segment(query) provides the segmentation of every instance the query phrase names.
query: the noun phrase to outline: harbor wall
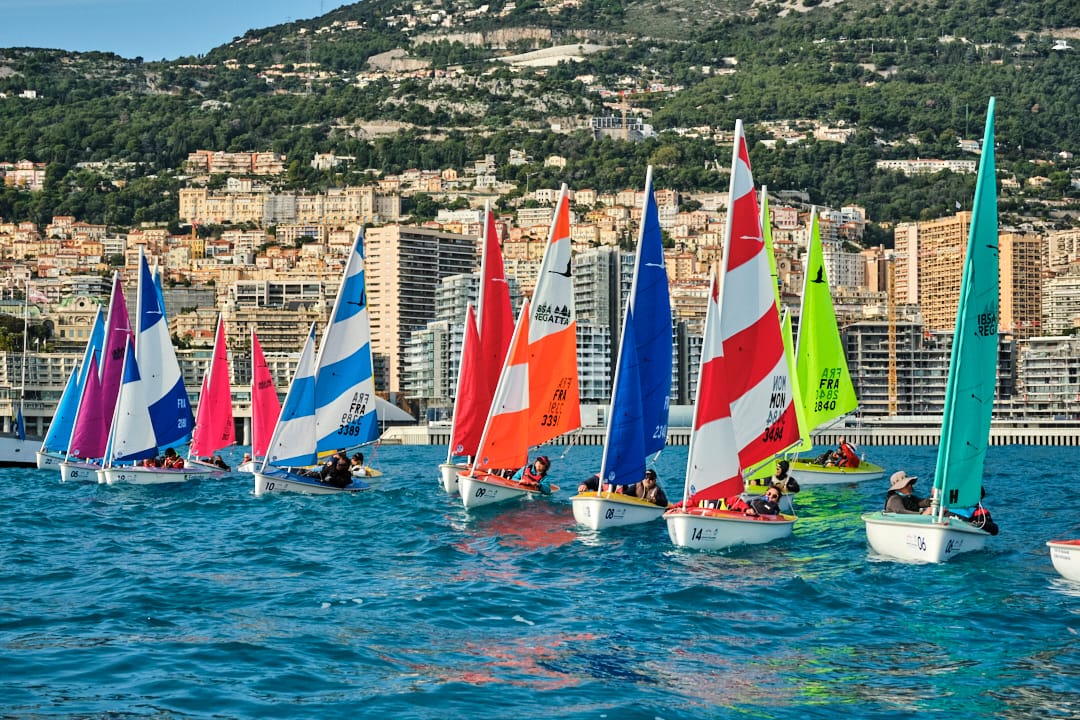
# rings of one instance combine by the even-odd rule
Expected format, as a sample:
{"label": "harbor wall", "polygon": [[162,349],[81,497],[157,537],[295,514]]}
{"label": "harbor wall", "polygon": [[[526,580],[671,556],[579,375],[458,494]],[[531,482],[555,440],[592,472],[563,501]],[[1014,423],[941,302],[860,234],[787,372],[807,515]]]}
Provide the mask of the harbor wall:
{"label": "harbor wall", "polygon": [[[940,427],[895,425],[836,428],[814,433],[812,437],[815,446],[834,446],[842,435],[850,442],[863,446],[896,445],[937,445],[940,439]],[[1062,446],[1080,447],[1080,423],[996,423],[991,427],[990,446],[1019,445]],[[401,426],[388,428],[382,435],[382,443],[387,444],[420,445],[448,445],[451,428],[447,425],[434,426]],[[553,444],[603,445],[605,433],[604,427],[588,427],[554,440]],[[688,445],[690,436],[690,427],[669,428],[668,445]]]}

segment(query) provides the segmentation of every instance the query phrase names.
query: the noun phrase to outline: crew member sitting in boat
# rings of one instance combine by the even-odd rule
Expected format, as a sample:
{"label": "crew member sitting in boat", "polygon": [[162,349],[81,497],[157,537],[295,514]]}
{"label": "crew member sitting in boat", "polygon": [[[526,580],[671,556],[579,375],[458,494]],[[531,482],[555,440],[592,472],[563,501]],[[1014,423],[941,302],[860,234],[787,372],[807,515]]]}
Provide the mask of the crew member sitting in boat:
{"label": "crew member sitting in boat", "polygon": [[161,463],[161,467],[168,468],[180,469],[184,468],[184,462],[183,458],[179,456],[174,448],[167,448],[164,453],[164,457]]}
{"label": "crew member sitting in boat", "polygon": [[842,435],[839,439],[839,445],[837,451],[837,466],[844,467],[859,467],[860,461],[854,446],[846,442]]}
{"label": "crew member sitting in boat", "polygon": [[658,484],[656,472],[652,469],[647,469],[642,480],[629,488],[627,494],[633,494],[637,497],[659,506],[663,507],[667,507],[669,503],[665,493]]}
{"label": "crew member sitting in boat", "polygon": [[[993,520],[988,510],[984,507],[980,501],[976,506],[967,508],[952,508],[947,512],[951,516],[956,517],[961,519],[976,527],[984,530],[992,536],[996,536],[999,531],[997,524]],[[981,499],[985,497],[986,493],[985,488],[981,488]]]}
{"label": "crew member sitting in boat", "polygon": [[550,485],[546,477],[551,465],[550,461],[547,456],[540,456],[530,465],[525,466],[515,473],[511,479],[515,480],[529,489],[538,491],[543,494],[550,494],[551,490]]}
{"label": "crew member sitting in boat", "polygon": [[918,480],[917,476],[908,476],[904,470],[894,472],[890,479],[890,484],[887,494],[884,512],[900,514],[929,514],[931,502],[930,498],[921,498],[913,494],[913,485]]}
{"label": "crew member sitting in boat", "polygon": [[366,477],[371,475],[369,468],[365,465],[363,453],[357,452],[351,457],[349,469],[352,475]]}
{"label": "crew member sitting in boat", "polygon": [[334,456],[336,459],[334,466],[323,474],[320,479],[324,484],[339,488],[345,488],[352,484],[353,478],[349,468],[349,460],[343,455],[339,454]]}
{"label": "crew member sitting in boat", "polygon": [[745,508],[744,513],[751,516],[777,516],[781,513],[780,504],[781,492],[780,488],[776,486],[772,486],[766,492],[764,496],[755,497],[749,500],[748,507]]}

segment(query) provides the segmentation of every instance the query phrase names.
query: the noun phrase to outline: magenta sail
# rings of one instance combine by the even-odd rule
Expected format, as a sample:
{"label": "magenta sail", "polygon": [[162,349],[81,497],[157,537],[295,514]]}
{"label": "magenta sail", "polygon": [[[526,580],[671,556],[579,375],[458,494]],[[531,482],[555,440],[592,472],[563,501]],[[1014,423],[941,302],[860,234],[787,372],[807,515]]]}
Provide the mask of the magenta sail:
{"label": "magenta sail", "polygon": [[215,341],[211,363],[203,382],[191,445],[191,455],[198,457],[210,457],[219,450],[235,443],[235,434],[231,394],[231,382],[228,363],[223,320],[219,317],[216,330]]}

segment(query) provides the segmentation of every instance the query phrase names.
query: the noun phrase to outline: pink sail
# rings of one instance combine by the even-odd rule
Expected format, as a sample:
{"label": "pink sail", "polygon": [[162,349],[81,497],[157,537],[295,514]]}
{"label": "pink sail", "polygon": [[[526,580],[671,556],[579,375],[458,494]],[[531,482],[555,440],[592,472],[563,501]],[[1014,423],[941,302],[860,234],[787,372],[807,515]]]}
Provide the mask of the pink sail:
{"label": "pink sail", "polygon": [[105,415],[106,405],[103,398],[96,350],[89,359],[89,369],[77,410],[69,443],[68,458],[95,459],[103,457],[107,440],[100,431],[104,427],[107,433],[112,418]]}
{"label": "pink sail", "polygon": [[264,458],[281,411],[281,404],[256,333],[252,329],[252,378],[251,391],[252,413],[252,453],[255,458]]}
{"label": "pink sail", "polygon": [[104,353],[100,365],[101,416],[105,420],[94,428],[87,428],[87,432],[97,432],[98,440],[92,444],[88,443],[85,447],[101,448],[99,453],[82,457],[103,457],[121,384],[127,344],[134,341],[134,337],[119,274],[115,273],[108,314],[106,319]]}
{"label": "pink sail", "polygon": [[204,378],[197,411],[190,452],[194,457],[211,457],[219,450],[235,443],[235,433],[231,395],[231,380],[229,370],[223,320],[219,317],[216,330],[215,341],[211,363]]}

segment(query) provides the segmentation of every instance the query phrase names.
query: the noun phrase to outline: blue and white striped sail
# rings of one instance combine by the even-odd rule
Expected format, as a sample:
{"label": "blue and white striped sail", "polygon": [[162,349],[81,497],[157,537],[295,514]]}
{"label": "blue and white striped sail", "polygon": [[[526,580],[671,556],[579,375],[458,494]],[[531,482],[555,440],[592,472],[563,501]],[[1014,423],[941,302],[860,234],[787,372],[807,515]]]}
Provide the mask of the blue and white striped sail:
{"label": "blue and white striped sail", "polygon": [[989,102],[973,208],[961,283],[957,317],[947,383],[941,436],[935,472],[934,485],[942,512],[949,507],[970,507],[980,502],[985,458],[988,446],[996,384],[996,372],[998,359],[999,251],[994,136],[995,97]]}
{"label": "blue and white striped sail", "polygon": [[81,363],[72,371],[58,404],[41,448],[42,453],[50,452],[63,453],[67,451],[74,425],[79,403],[82,396],[91,357],[96,351],[99,357],[103,353],[104,339],[104,317],[99,306]]}
{"label": "blue and white striped sail", "polygon": [[144,255],[140,254],[140,268],[136,346],[135,352],[149,404],[149,412],[158,447],[162,449],[182,444],[189,440],[194,426],[194,418],[173,345],[157,287]]}
{"label": "blue and white striped sail", "polygon": [[624,321],[601,472],[604,482],[619,485],[636,483],[643,477],[646,456],[661,451],[666,443],[672,372],[672,323],[667,271],[665,265],[661,232],[650,167],[647,172],[644,205],[636,253],[634,275]]}
{"label": "blue and white striped sail", "polygon": [[150,405],[151,389],[141,376],[134,346],[129,341],[126,348],[121,385],[118,396],[105,458],[107,465],[137,461],[157,456],[158,452],[158,443],[152,423]]}
{"label": "blue and white striped sail", "polygon": [[362,228],[357,233],[328,326],[324,332],[316,364],[315,383],[316,452],[321,455],[375,441],[379,436],[374,385],[369,313],[366,294]]}
{"label": "blue and white striped sail", "polygon": [[317,461],[315,445],[315,325],[312,324],[268,447],[264,465],[285,466],[310,465]]}

